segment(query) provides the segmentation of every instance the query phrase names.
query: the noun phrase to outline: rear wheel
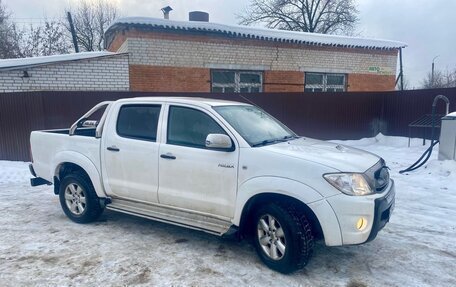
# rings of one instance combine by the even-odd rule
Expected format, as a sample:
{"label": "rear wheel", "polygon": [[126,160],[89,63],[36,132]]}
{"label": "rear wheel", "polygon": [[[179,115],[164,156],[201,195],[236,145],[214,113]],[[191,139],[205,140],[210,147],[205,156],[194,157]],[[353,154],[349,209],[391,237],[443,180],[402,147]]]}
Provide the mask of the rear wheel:
{"label": "rear wheel", "polygon": [[79,223],[87,223],[95,221],[100,216],[103,211],[103,209],[100,204],[99,199],[90,181],[87,177],[77,173],[73,173],[64,177],[60,184],[59,197],[62,208],[65,214],[73,221]]}
{"label": "rear wheel", "polygon": [[312,254],[313,244],[313,238],[311,226],[304,213],[299,211],[292,205],[286,206],[283,204],[269,204],[258,209],[254,216],[254,245],[259,256],[266,265],[272,269],[284,273],[290,273],[304,267],[308,262]]}

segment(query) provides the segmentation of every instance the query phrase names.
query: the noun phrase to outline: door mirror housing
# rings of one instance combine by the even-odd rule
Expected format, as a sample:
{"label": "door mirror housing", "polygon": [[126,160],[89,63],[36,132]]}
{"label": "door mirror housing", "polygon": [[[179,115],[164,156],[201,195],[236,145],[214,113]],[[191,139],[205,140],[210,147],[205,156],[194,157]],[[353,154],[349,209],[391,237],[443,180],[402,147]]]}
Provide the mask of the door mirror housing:
{"label": "door mirror housing", "polygon": [[232,150],[233,146],[232,141],[230,137],[224,134],[209,134],[206,138],[206,142],[205,144],[207,148],[214,149],[228,150],[228,151]]}

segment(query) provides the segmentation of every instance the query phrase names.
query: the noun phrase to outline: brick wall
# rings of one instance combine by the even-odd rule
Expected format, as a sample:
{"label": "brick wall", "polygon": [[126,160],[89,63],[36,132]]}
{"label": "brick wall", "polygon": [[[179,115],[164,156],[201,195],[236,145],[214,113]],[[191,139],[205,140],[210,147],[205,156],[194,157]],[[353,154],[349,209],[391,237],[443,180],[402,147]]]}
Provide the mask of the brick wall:
{"label": "brick wall", "polygon": [[205,68],[189,68],[175,67],[157,66],[135,65],[130,65],[130,83],[131,91],[144,91],[167,92],[210,92],[210,70]]}
{"label": "brick wall", "polygon": [[391,91],[395,90],[395,81],[396,79],[394,75],[381,75],[359,74],[348,74],[348,90],[351,91]]}
{"label": "brick wall", "polygon": [[294,71],[264,71],[264,92],[304,92],[304,72]]}
{"label": "brick wall", "polygon": [[[304,88],[305,76],[304,72],[280,71],[264,71],[264,92],[303,92]],[[353,91],[366,92],[370,91],[374,92],[377,91],[391,91],[395,90],[395,81],[396,79],[394,75],[349,74],[348,73],[347,86],[347,91]]]}
{"label": "brick wall", "polygon": [[[172,67],[162,66],[130,65],[130,87],[131,91],[176,92],[211,92],[210,77],[210,73],[211,69],[207,68]],[[297,71],[264,71],[263,77],[263,92],[304,92],[304,81],[305,73]],[[391,91],[395,89],[395,75],[348,74],[347,87],[347,91]]]}
{"label": "brick wall", "polygon": [[[18,70],[0,71],[0,92],[38,91],[42,90],[67,91],[77,90],[82,91],[97,91],[101,90],[108,91],[128,91],[129,87],[128,54],[121,54],[119,55],[109,56],[66,62],[54,63],[47,65],[26,68]],[[23,77],[25,71],[27,71],[29,77]]]}
{"label": "brick wall", "polygon": [[369,73],[369,67],[380,67],[382,73],[395,76],[397,55],[387,55],[345,52],[339,49],[331,51],[327,50],[283,48],[266,46],[248,46],[224,43],[210,43],[191,41],[183,41],[160,39],[147,39],[127,38],[128,48],[131,64],[142,65],[184,67],[194,67],[205,68],[215,66],[228,68],[232,66],[247,69],[254,69],[288,71],[310,71],[355,73],[360,74]]}
{"label": "brick wall", "polygon": [[128,51],[128,41],[124,41],[124,43],[123,41],[117,50],[117,53],[127,53]]}
{"label": "brick wall", "polygon": [[[288,43],[278,43],[249,39],[239,39],[201,35],[189,35],[185,33],[168,33],[156,31],[141,31],[134,29],[118,32],[109,45],[109,50],[114,51],[128,52],[130,56],[130,64],[131,90],[136,91],[180,91],[184,87],[190,92],[210,92],[210,69],[222,69],[255,70],[264,71],[264,92],[302,92],[304,88],[304,72],[342,73],[348,75],[347,91],[377,91],[394,90],[397,59],[397,50],[373,50],[327,47],[306,46]],[[194,70],[199,72],[195,77]]]}
{"label": "brick wall", "polygon": [[125,32],[121,32],[123,33],[118,33],[110,44],[108,48],[106,50],[113,52],[115,52],[119,51],[119,49],[127,39]]}

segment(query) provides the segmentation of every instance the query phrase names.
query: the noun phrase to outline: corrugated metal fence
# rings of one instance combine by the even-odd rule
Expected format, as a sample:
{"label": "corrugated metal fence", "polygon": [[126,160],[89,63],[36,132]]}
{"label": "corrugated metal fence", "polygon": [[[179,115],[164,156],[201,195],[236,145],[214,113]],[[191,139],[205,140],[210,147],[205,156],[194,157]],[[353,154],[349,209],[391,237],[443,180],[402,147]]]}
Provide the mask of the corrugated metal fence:
{"label": "corrugated metal fence", "polygon": [[[115,100],[121,98],[144,96],[179,96],[215,98],[255,103],[273,115],[299,134],[321,139],[355,139],[374,136],[380,132],[389,135],[408,136],[408,124],[423,115],[431,113],[431,107],[434,97],[439,94],[447,96],[451,102],[450,111],[456,111],[456,88],[446,89],[366,93],[362,92],[344,93],[276,93],[243,94],[180,93],[99,92],[54,92],[0,93],[0,159],[7,160],[29,160],[29,135],[32,130],[59,128],[67,128],[79,117],[97,103],[106,100]],[[444,110],[444,105],[440,102],[438,109],[441,114]],[[421,131],[414,131],[416,135],[421,136]]]}

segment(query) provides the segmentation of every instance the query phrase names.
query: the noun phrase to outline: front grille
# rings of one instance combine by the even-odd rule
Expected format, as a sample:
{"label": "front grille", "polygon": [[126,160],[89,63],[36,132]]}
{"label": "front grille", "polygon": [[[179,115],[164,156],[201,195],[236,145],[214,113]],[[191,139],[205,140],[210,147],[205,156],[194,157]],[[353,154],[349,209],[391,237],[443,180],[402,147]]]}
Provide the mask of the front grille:
{"label": "front grille", "polygon": [[376,164],[367,170],[364,174],[368,180],[371,187],[371,188],[377,192],[381,192],[386,188],[388,184],[390,179],[388,169],[383,159],[380,159]]}
{"label": "front grille", "polygon": [[388,185],[389,181],[389,175],[388,168],[385,166],[384,165],[381,169],[375,172],[375,187],[377,191],[382,191]]}

